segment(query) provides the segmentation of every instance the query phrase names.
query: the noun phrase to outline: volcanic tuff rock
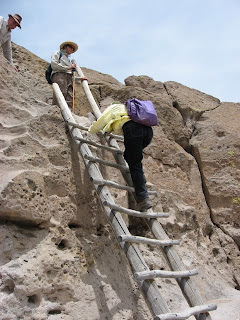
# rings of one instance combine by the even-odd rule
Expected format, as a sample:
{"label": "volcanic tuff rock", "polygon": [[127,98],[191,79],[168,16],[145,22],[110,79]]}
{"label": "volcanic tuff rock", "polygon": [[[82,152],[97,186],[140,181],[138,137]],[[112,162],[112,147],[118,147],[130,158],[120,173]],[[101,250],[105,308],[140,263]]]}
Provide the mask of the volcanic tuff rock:
{"label": "volcanic tuff rock", "polygon": [[[16,73],[0,53],[1,76],[0,81],[0,178],[0,319],[68,320],[129,319],[147,320],[152,317],[132,278],[131,271],[114,237],[95,194],[83,162],[65,127],[59,108],[51,105],[52,89],[45,81],[44,73],[48,63],[20,46],[13,44],[14,61],[19,65],[20,72]],[[89,81],[90,89],[102,111],[114,100],[124,101],[133,97],[154,102],[159,118],[159,125],[154,128],[154,140],[145,150],[143,162],[147,179],[159,195],[153,199],[154,211],[162,210],[170,213],[170,217],[161,222],[170,238],[181,239],[181,244],[177,250],[187,268],[197,268],[200,274],[193,279],[205,302],[217,302],[218,310],[211,313],[213,320],[239,319],[240,279],[239,267],[240,223],[240,136],[239,121],[240,103],[222,103],[216,98],[172,81],[163,83],[146,76],[131,76],[126,79],[125,86],[112,77],[89,69],[81,68]],[[175,282],[171,280],[157,280],[162,293],[172,310],[177,312],[187,307]],[[78,122],[88,127],[94,118],[82,88],[77,84],[76,112]],[[160,250],[139,245],[144,257],[151,269],[168,268]],[[149,236],[149,232],[139,219],[128,219],[124,217],[132,233]],[[128,206],[128,198],[125,191],[112,190],[117,203]],[[123,183],[122,177],[113,169],[103,171],[106,178]]]}

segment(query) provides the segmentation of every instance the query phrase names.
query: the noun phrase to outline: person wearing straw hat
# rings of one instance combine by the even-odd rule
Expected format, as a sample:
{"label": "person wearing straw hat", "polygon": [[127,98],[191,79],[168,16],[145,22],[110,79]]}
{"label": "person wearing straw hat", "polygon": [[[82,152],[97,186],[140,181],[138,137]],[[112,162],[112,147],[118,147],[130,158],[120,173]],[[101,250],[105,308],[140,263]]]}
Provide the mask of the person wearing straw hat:
{"label": "person wearing straw hat", "polygon": [[11,38],[11,31],[17,27],[21,29],[21,25],[22,18],[19,14],[15,14],[13,15],[9,14],[8,16],[9,16],[8,20],[5,20],[1,15],[0,18],[0,44],[2,48],[4,57],[8,60],[11,65],[13,65],[12,53]]}
{"label": "person wearing straw hat", "polygon": [[[72,108],[73,96],[73,73],[76,68],[76,63],[69,59],[69,56],[74,53],[78,50],[78,45],[71,41],[64,41],[60,46],[60,51],[55,51],[51,58],[52,75],[51,76],[52,82],[58,84],[63,95],[68,104],[69,108]],[[57,104],[56,96],[53,96],[53,104]]]}

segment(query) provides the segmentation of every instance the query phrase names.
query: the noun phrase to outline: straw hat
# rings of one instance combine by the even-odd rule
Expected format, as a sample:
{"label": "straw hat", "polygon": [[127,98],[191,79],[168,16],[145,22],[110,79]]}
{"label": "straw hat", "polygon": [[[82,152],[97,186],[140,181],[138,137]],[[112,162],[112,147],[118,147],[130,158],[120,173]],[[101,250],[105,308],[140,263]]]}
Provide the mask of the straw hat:
{"label": "straw hat", "polygon": [[21,25],[20,24],[22,20],[22,17],[18,14],[13,14],[15,15],[8,14],[8,16],[13,18],[17,23],[19,28],[21,29]]}
{"label": "straw hat", "polygon": [[60,50],[62,50],[64,46],[68,45],[73,47],[74,49],[73,53],[74,51],[75,53],[78,49],[78,45],[75,43],[71,41],[67,41],[63,42],[60,46]]}

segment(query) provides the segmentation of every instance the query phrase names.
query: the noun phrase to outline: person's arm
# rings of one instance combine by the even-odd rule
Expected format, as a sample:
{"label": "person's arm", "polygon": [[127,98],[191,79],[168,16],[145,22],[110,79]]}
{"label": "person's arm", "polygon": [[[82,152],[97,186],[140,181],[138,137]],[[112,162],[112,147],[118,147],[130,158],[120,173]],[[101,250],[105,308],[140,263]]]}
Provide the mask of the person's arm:
{"label": "person's arm", "polygon": [[[98,119],[92,123],[93,124],[89,127],[88,131],[93,134],[93,133],[97,133],[99,131],[103,129],[111,122],[112,122],[112,110],[114,106],[115,105],[109,105],[111,106],[107,107]],[[107,130],[107,132],[110,132],[110,130]]]}
{"label": "person's arm", "polygon": [[72,65],[70,61],[68,66],[62,59],[63,55],[60,59],[60,53],[61,52],[57,51],[52,55],[51,62],[51,66],[53,71],[62,72],[66,72],[72,69]]}
{"label": "person's arm", "polygon": [[4,57],[8,60],[11,65],[13,65],[12,53],[11,38],[9,38],[6,42],[2,44],[3,53]]}
{"label": "person's arm", "polygon": [[0,17],[0,32],[1,34],[1,30],[4,19],[1,15]]}

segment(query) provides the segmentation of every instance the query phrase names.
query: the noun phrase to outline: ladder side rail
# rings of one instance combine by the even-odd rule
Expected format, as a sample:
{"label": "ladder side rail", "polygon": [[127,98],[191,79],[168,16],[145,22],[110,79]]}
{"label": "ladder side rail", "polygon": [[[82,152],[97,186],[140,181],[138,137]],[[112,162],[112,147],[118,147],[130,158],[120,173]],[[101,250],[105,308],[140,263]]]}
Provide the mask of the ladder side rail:
{"label": "ladder side rail", "polygon": [[[154,316],[158,314],[169,313],[170,309],[163,298],[155,281],[148,281],[146,280],[139,283],[139,287],[142,291],[144,297],[149,307]],[[133,273],[140,271],[145,271],[149,269],[144,260],[141,253],[136,245],[118,241],[119,244],[125,253],[131,266]],[[91,154],[91,151],[86,144],[82,144],[75,138],[82,136],[79,130],[69,125],[70,132],[73,139],[77,145],[90,175],[96,177],[96,179],[103,179],[99,168],[84,157],[84,154]],[[121,234],[131,235],[120,213],[114,211],[113,209],[103,206],[105,212],[112,227],[117,239]],[[64,120],[73,122],[75,121],[59,88],[58,84],[54,83],[52,86],[63,116]],[[94,185],[96,191],[102,203],[106,201],[114,203],[114,201],[106,186],[102,186]]]}
{"label": "ladder side rail", "polygon": [[[101,116],[101,113],[98,106],[95,101],[89,87],[87,79],[82,81],[82,86],[86,96],[94,114],[97,119]],[[77,64],[76,69],[76,70],[78,74],[81,78],[83,78],[85,77],[80,67]]]}

